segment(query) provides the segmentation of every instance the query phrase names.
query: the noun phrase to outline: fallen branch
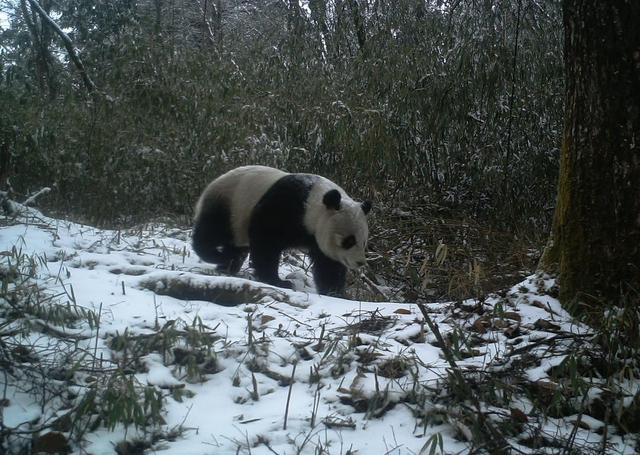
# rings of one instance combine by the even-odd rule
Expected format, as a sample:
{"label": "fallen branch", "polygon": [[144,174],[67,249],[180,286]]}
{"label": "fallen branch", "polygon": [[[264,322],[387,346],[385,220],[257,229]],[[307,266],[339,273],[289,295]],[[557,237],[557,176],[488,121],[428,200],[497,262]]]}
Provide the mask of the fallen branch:
{"label": "fallen branch", "polygon": [[60,339],[83,340],[89,339],[94,337],[94,335],[89,335],[81,333],[77,331],[75,333],[66,331],[55,327],[51,325],[40,319],[29,319],[29,322],[35,326],[41,333],[53,336]]}
{"label": "fallen branch", "polygon": [[28,206],[35,203],[36,199],[42,195],[47,194],[52,190],[48,187],[44,187],[27,198],[23,203],[23,205]]}

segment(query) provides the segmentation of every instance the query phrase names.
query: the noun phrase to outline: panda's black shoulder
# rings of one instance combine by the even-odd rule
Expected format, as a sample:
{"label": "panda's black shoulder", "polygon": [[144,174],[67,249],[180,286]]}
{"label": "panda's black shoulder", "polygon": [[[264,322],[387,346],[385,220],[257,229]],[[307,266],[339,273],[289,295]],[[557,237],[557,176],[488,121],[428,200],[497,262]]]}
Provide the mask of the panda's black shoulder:
{"label": "panda's black shoulder", "polygon": [[256,241],[262,246],[266,244],[275,245],[279,247],[301,247],[313,244],[313,238],[305,228],[304,219],[309,195],[313,187],[315,179],[307,175],[289,174],[277,180],[261,198],[252,211],[249,228],[250,241],[256,248]]}
{"label": "panda's black shoulder", "polygon": [[257,205],[267,205],[271,207],[275,207],[282,206],[282,208],[289,208],[288,212],[294,211],[304,208],[305,203],[309,197],[311,189],[318,179],[316,176],[304,174],[287,174],[275,182],[262,197]]}
{"label": "panda's black shoulder", "polygon": [[262,206],[268,206],[269,210],[279,213],[285,213],[294,216],[299,214],[303,215],[308,197],[315,183],[318,181],[318,177],[312,174],[287,174],[275,182],[266,192],[259,201],[255,208],[259,209]]}

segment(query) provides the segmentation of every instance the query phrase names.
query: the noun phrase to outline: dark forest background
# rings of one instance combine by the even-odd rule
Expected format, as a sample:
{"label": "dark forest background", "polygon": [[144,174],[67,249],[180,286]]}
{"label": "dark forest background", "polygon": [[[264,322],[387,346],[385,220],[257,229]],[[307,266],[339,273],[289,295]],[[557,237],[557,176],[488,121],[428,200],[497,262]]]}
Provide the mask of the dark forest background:
{"label": "dark forest background", "polygon": [[380,289],[393,289],[393,298],[423,299],[476,297],[532,270],[549,231],[555,198],[563,106],[562,26],[560,2],[548,0],[259,0],[41,0],[39,4],[70,38],[96,90],[84,82],[59,37],[28,0],[2,1],[0,7],[8,19],[0,31],[0,154],[2,186],[20,200],[46,186],[53,190],[37,202],[46,209],[103,226],[120,227],[163,217],[188,226],[198,194],[210,179],[240,164],[261,163],[294,172],[315,172],[335,180],[356,198],[371,198],[375,204],[370,245],[371,280]]}

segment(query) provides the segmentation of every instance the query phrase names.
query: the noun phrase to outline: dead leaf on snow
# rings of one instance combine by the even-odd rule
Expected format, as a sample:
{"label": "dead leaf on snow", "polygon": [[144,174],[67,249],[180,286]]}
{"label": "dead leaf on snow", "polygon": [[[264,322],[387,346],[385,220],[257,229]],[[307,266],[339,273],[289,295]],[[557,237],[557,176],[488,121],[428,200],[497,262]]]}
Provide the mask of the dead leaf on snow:
{"label": "dead leaf on snow", "polygon": [[520,314],[516,312],[503,312],[501,316],[506,319],[509,319],[515,321],[520,322],[521,320],[522,319]]}
{"label": "dead leaf on snow", "polygon": [[558,315],[558,313],[557,313],[551,309],[549,305],[542,302],[538,300],[533,300],[535,301],[530,302],[530,305],[544,310],[553,315]]}
{"label": "dead leaf on snow", "polygon": [[409,310],[402,308],[400,308],[394,311],[395,314],[400,314],[409,315],[413,313]]}
{"label": "dead leaf on snow", "polygon": [[486,333],[487,329],[491,326],[491,322],[489,318],[485,316],[481,317],[480,317],[474,321],[473,325],[472,325],[474,330],[479,333],[482,334]]}
{"label": "dead leaf on snow", "polygon": [[269,322],[276,319],[275,318],[275,317],[268,315],[262,315],[261,320],[261,325],[264,325]]}
{"label": "dead leaf on snow", "polygon": [[512,421],[519,423],[526,423],[528,422],[528,418],[526,414],[521,410],[516,408],[511,408],[511,417]]}
{"label": "dead leaf on snow", "polygon": [[539,319],[534,323],[534,327],[539,330],[552,331],[557,331],[562,330],[560,326],[549,321],[543,319]]}
{"label": "dead leaf on snow", "polygon": [[507,327],[503,332],[506,337],[510,339],[515,338],[521,335],[520,329],[520,325],[515,325],[513,326]]}

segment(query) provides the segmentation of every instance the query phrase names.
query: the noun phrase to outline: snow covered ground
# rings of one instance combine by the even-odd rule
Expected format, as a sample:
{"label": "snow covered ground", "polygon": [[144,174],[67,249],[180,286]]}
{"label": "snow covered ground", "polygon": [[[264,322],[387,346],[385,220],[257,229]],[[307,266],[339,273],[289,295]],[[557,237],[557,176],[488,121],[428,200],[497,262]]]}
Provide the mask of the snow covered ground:
{"label": "snow covered ground", "polygon": [[[57,420],[68,411],[61,403],[76,402],[92,390],[96,368],[127,371],[142,388],[149,386],[162,396],[162,420],[154,429],[117,424],[113,429],[100,422],[83,433],[81,443],[71,442],[72,453],[143,453],[143,449],[124,451],[121,441],[145,441],[145,453],[190,454],[401,454],[440,453],[440,441],[444,453],[466,453],[472,445],[470,429],[445,393],[448,365],[418,306],[410,303],[376,303],[336,299],[315,294],[305,268],[285,263],[280,273],[295,281],[297,291],[281,290],[253,281],[246,263],[239,277],[218,276],[212,267],[199,261],[189,246],[188,231],[152,224],[124,231],[109,231],[46,217],[35,210],[16,206],[22,214],[2,219],[0,237],[3,270],[8,270],[21,258],[28,257],[32,279],[53,302],[74,304],[94,312],[94,321],[59,326],[44,317],[29,316],[31,332],[17,331],[6,338],[14,346],[45,347],[68,335],[76,348],[86,353],[62,379],[51,371],[51,382],[58,381],[74,393],[64,398],[40,396],[10,375],[0,376],[0,386],[4,391],[2,423],[5,428],[27,431]],[[554,387],[547,374],[566,357],[563,352],[555,353],[542,341],[551,338],[576,342],[588,329],[576,325],[547,292],[554,282],[532,276],[504,294],[491,296],[487,300],[427,305],[430,315],[458,356],[457,364],[466,378],[488,370],[509,374],[518,350],[540,356],[526,370],[526,380],[543,388]],[[524,397],[513,401],[510,409],[495,407],[495,422],[519,421],[553,437],[572,434],[585,447],[600,447],[602,422],[568,415],[541,420],[532,417],[532,403]],[[609,453],[633,453],[634,438],[609,435]],[[0,299],[0,337],[18,325],[7,313],[8,304],[4,297]],[[557,453],[552,449],[529,448],[523,431],[508,442],[525,453]],[[122,343],[137,347],[145,339],[164,340],[168,346],[149,343],[136,362],[126,360],[134,355]],[[52,357],[61,355],[58,349],[43,350],[26,362],[53,365]],[[19,446],[19,440],[6,440],[8,452]],[[171,329],[176,337],[170,344],[166,335]],[[58,430],[67,438],[69,427]],[[483,402],[482,409],[489,412],[491,406]]]}

